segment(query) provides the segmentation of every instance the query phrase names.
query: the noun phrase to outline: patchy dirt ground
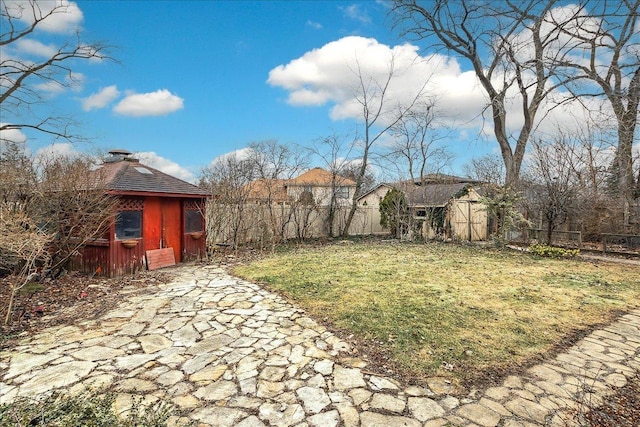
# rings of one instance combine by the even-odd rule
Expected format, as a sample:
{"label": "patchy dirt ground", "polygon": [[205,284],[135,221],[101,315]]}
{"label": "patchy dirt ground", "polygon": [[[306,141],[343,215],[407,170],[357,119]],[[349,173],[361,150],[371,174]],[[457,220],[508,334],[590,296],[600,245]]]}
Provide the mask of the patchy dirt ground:
{"label": "patchy dirt ground", "polygon": [[102,277],[91,277],[78,273],[68,273],[55,280],[50,279],[29,283],[17,292],[8,324],[4,324],[11,290],[10,277],[0,278],[0,348],[10,347],[19,335],[25,333],[33,333],[48,327],[63,324],[71,324],[78,318],[87,319],[94,318],[115,307],[132,292],[141,292],[150,291],[155,285],[169,281],[171,277],[171,269],[159,271],[144,271],[132,276],[109,279]]}
{"label": "patchy dirt ground", "polygon": [[626,386],[617,389],[614,395],[607,399],[607,402],[600,407],[592,409],[584,415],[585,421],[584,425],[590,427],[635,427],[640,426],[640,373],[628,382]]}

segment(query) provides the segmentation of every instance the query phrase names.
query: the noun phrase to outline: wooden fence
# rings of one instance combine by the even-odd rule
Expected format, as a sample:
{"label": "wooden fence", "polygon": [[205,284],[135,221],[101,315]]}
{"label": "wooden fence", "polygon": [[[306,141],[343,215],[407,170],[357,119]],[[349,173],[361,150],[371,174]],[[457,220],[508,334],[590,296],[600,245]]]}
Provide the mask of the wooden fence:
{"label": "wooden fence", "polygon": [[636,254],[640,255],[640,235],[620,234],[602,234],[602,252],[605,253],[609,252],[624,253]]}
{"label": "wooden fence", "polygon": [[[582,233],[579,231],[558,231],[554,230],[551,234],[551,241],[548,243],[576,248],[582,248]],[[547,242],[548,231],[544,229],[535,229],[531,228],[527,230],[527,243],[533,240],[543,243]]]}

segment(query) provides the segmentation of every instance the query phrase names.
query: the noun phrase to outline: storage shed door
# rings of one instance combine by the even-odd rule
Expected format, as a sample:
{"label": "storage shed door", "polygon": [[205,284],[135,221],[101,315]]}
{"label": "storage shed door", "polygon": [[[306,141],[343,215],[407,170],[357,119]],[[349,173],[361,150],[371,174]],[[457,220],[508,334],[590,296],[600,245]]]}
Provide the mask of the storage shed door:
{"label": "storage shed door", "polygon": [[482,240],[486,240],[487,232],[487,214],[482,205],[473,201],[458,200],[453,203],[453,214],[452,223],[456,237],[465,240],[477,241]]}
{"label": "storage shed door", "polygon": [[145,202],[145,209],[143,219],[143,230],[144,235],[145,249],[149,250],[173,247],[176,262],[181,262],[181,244],[182,212],[180,200],[171,198],[148,197]]}
{"label": "storage shed door", "polygon": [[181,245],[181,233],[183,221],[182,214],[181,204],[179,199],[162,199],[163,215],[163,235],[164,247],[173,248],[176,262],[181,262],[181,254],[182,250]]}

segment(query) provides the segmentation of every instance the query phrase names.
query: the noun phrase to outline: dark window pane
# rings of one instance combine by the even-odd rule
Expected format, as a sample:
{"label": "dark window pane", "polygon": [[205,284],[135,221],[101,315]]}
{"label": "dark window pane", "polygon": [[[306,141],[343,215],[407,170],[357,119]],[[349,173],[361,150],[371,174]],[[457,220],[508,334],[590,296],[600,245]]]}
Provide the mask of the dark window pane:
{"label": "dark window pane", "polygon": [[200,211],[194,210],[187,210],[185,214],[185,231],[186,233],[203,231],[203,218]]}
{"label": "dark window pane", "polygon": [[142,211],[122,211],[117,214],[116,218],[115,233],[116,239],[131,239],[140,238],[142,234]]}
{"label": "dark window pane", "polygon": [[336,198],[341,199],[345,199],[349,198],[349,189],[348,187],[340,186],[335,189],[335,192]]}

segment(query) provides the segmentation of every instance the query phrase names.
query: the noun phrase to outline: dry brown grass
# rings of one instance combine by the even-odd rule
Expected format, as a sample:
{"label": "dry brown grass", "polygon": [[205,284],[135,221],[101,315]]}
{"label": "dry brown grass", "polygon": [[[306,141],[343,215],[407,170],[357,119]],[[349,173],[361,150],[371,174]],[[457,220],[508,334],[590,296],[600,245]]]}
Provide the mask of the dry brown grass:
{"label": "dry brown grass", "polygon": [[477,378],[477,373],[496,371],[526,363],[553,348],[575,333],[609,321],[618,313],[638,306],[640,299],[640,271],[634,266],[541,258],[526,254],[444,244],[402,244],[357,243],[291,249],[235,269],[235,273],[248,279],[262,282],[285,295],[313,315],[380,347],[407,376],[419,380],[435,375],[445,375],[456,381]]}

